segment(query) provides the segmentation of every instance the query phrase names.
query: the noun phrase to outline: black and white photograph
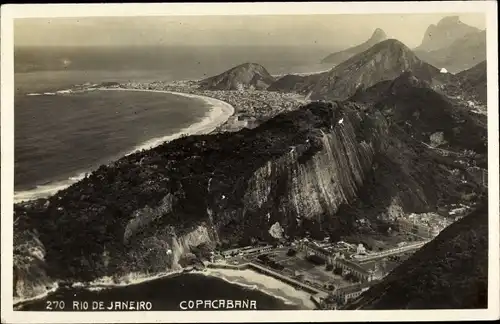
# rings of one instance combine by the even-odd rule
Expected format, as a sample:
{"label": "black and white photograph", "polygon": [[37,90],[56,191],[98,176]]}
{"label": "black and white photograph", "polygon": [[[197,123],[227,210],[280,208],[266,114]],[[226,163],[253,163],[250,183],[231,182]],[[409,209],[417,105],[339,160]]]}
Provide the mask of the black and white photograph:
{"label": "black and white photograph", "polygon": [[176,322],[217,321],[297,321],[408,320],[469,319],[499,319],[498,63],[496,1],[431,2],[403,3],[243,3],[179,4],[7,5],[2,7],[2,136],[2,323]]}

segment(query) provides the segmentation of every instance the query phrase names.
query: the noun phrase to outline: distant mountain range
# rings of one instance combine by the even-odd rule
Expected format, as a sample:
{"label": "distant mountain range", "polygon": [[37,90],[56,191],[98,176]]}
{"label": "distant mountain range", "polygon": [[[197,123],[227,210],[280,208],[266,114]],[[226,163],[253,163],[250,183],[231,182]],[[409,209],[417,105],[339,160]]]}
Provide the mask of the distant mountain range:
{"label": "distant mountain range", "polygon": [[248,63],[237,66],[218,75],[200,81],[200,88],[212,90],[265,89],[272,91],[298,92],[312,99],[345,100],[355,95],[360,90],[365,90],[382,82],[396,79],[401,75],[408,72],[420,82],[426,83],[426,87],[450,95],[482,104],[486,104],[486,63],[484,62],[467,71],[455,75],[448,73],[443,73],[436,67],[422,60],[409,48],[398,40],[390,39],[378,43],[364,51],[353,56],[326,72],[308,75],[286,75],[276,79],[262,66],[256,63]]}
{"label": "distant mountain range", "polygon": [[240,90],[251,88],[263,90],[268,88],[275,80],[263,66],[255,63],[244,63],[218,75],[200,81],[200,88],[208,90]]}
{"label": "distant mountain range", "polygon": [[406,71],[412,71],[413,74],[420,79],[430,82],[440,73],[438,69],[420,60],[409,48],[399,41],[394,39],[391,39],[380,42],[363,52],[355,55],[328,71],[315,76],[304,77],[299,83],[301,87],[290,87],[290,83],[280,80],[269,89],[284,90],[294,90],[303,93],[311,93],[311,98],[316,99],[330,99],[341,100],[346,99],[353,95],[358,88],[367,88],[385,80],[391,80],[397,77],[402,73]]}
{"label": "distant mountain range", "polygon": [[423,37],[422,43],[414,50],[419,51],[424,51],[429,52],[448,47],[452,45],[457,39],[460,39],[470,34],[478,33],[482,31],[475,27],[470,26],[461,22],[458,16],[449,16],[442,19],[435,25],[433,24],[428,27]]}
{"label": "distant mountain range", "polygon": [[[435,25],[433,24],[428,27],[423,37],[422,43],[414,49],[415,54],[421,59],[434,66],[440,69],[444,68],[449,72],[456,73],[471,67],[486,59],[486,31],[466,24],[460,21],[459,16],[450,16],[442,19]],[[363,43],[338,52],[333,53],[324,58],[321,62],[338,65],[356,55],[365,51],[376,44],[387,39],[386,33],[382,29],[377,28],[369,39]]]}
{"label": "distant mountain range", "polygon": [[486,31],[465,24],[459,20],[456,16],[443,18],[437,25],[430,25],[425,34],[421,45],[415,49],[415,54],[423,60],[439,68],[445,68],[450,72],[455,73],[470,68],[475,65],[486,59]]}
{"label": "distant mountain range", "polygon": [[348,49],[333,53],[324,58],[320,63],[329,63],[338,64],[350,58],[351,57],[364,51],[376,44],[387,39],[386,33],[381,29],[377,28],[369,39],[363,43],[359,45],[348,48]]}

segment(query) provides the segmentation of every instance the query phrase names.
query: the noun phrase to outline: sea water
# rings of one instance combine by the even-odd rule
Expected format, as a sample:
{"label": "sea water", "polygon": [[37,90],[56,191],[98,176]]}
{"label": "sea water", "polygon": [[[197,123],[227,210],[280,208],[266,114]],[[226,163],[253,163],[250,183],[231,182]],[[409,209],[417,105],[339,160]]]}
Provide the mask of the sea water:
{"label": "sea water", "polygon": [[[123,82],[130,81],[162,81],[199,79],[220,73],[236,65],[247,62],[261,63],[272,75],[296,72],[323,71],[327,66],[317,64],[327,52],[274,47],[256,48],[217,48],[112,49],[32,48],[16,49],[15,58],[14,136],[15,160],[15,196],[19,199],[50,195],[80,179],[87,172],[124,155],[132,149],[155,138],[168,136],[206,117],[209,108],[203,101],[164,93],[116,91],[96,91],[80,93],[70,93],[64,90],[83,84],[95,84],[107,81]],[[64,299],[66,306],[75,301],[111,301],[150,300],[155,310],[179,310],[179,302],[189,299],[256,299],[258,309],[287,309],[295,307],[254,288],[233,284],[221,279],[193,274],[184,274],[179,276],[164,278],[129,286],[102,289],[74,288],[60,288],[43,298],[23,305],[21,310],[46,310],[47,302]],[[62,67],[61,62],[71,61],[71,65]]]}

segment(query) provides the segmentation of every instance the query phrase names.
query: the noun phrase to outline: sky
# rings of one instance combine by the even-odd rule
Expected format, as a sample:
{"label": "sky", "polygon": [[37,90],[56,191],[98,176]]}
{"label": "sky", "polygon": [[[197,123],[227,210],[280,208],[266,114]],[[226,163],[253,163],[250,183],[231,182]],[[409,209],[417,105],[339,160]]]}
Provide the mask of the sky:
{"label": "sky", "polygon": [[165,45],[255,45],[264,46],[279,45],[288,46],[292,45],[303,46],[349,46],[358,44],[368,39],[376,28],[382,28],[390,38],[396,38],[412,48],[419,45],[428,26],[436,23],[445,16],[459,16],[462,22],[481,29],[485,29],[485,18],[483,14],[464,13],[456,14],[441,14],[429,14],[343,15],[290,15],[268,16],[176,16],[154,17],[96,17],[74,18],[30,18],[16,19],[14,23],[14,42],[16,46],[126,46]]}

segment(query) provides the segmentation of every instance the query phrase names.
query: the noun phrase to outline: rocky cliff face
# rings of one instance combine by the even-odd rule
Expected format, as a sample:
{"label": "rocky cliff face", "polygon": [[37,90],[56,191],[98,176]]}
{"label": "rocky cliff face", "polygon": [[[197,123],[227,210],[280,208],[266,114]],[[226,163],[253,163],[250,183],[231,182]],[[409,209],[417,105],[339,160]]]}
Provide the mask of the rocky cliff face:
{"label": "rocky cliff face", "polygon": [[[464,189],[450,179],[446,165],[442,166],[423,146],[415,143],[378,109],[351,102],[312,103],[298,110],[281,114],[253,129],[244,129],[239,132],[185,137],[149,150],[127,156],[108,166],[103,166],[81,181],[46,200],[15,206],[17,233],[21,233],[19,244],[33,241],[23,236],[38,230],[35,246],[43,247],[45,252],[41,266],[36,259],[22,258],[14,266],[19,269],[46,269],[46,272],[18,271],[15,280],[18,294],[27,296],[35,291],[18,287],[38,287],[47,278],[87,281],[106,276],[119,276],[130,273],[154,273],[177,268],[190,262],[194,254],[220,247],[247,244],[256,240],[274,242],[271,227],[280,227],[286,236],[299,237],[308,232],[340,236],[356,230],[355,222],[358,218],[377,217],[388,210],[400,210],[404,212],[420,212],[435,208],[439,201]],[[17,251],[18,256],[27,255],[22,251]],[[440,186],[446,186],[447,190],[440,190]]]}
{"label": "rocky cliff face", "polygon": [[[274,223],[279,223],[287,235],[296,235],[302,231],[301,220],[319,221],[334,216],[339,206],[355,199],[357,190],[362,186],[365,173],[370,169],[379,131],[375,127],[361,143],[359,133],[364,117],[351,106],[340,104],[315,104],[295,112],[280,115],[253,130],[246,129],[234,134],[207,135],[184,138],[145,152],[125,157],[112,165],[102,167],[87,178],[50,198],[30,204],[16,206],[16,215],[20,219],[15,232],[29,233],[36,228],[41,233],[34,243],[24,238],[19,238],[20,242],[45,248],[41,259],[20,258],[15,268],[29,270],[17,272],[16,282],[18,294],[25,297],[37,293],[39,289],[23,289],[22,286],[34,287],[48,278],[86,281],[109,275],[117,277],[129,273],[155,273],[179,267],[195,248],[202,246],[209,250],[220,244],[236,244],[253,239],[273,240],[268,231]],[[37,271],[36,280],[32,278],[30,269]]]}
{"label": "rocky cliff face", "polygon": [[480,32],[479,29],[468,25],[461,22],[458,16],[450,16],[442,19],[435,25],[433,24],[428,27],[423,37],[421,45],[414,50],[428,52],[433,51],[450,46],[456,41],[461,39],[469,34]]}
{"label": "rocky cliff face", "polygon": [[263,66],[255,63],[244,63],[218,75],[200,81],[200,88],[208,90],[236,90],[253,88],[260,90],[265,90],[271,83],[275,81],[274,79]]}
{"label": "rocky cliff face", "polygon": [[369,39],[361,44],[352,47],[345,50],[333,53],[324,58],[320,63],[331,63],[336,65],[339,64],[353,56],[362,52],[368,49],[378,43],[387,39],[387,36],[383,30],[379,28],[377,28]]}
{"label": "rocky cliff face", "polygon": [[54,287],[54,281],[47,273],[47,268],[45,261],[46,250],[39,238],[36,230],[26,230],[28,231],[16,232],[14,239],[14,257],[13,261],[14,267],[13,272],[14,276],[13,283],[14,299],[27,298],[42,294]]}

